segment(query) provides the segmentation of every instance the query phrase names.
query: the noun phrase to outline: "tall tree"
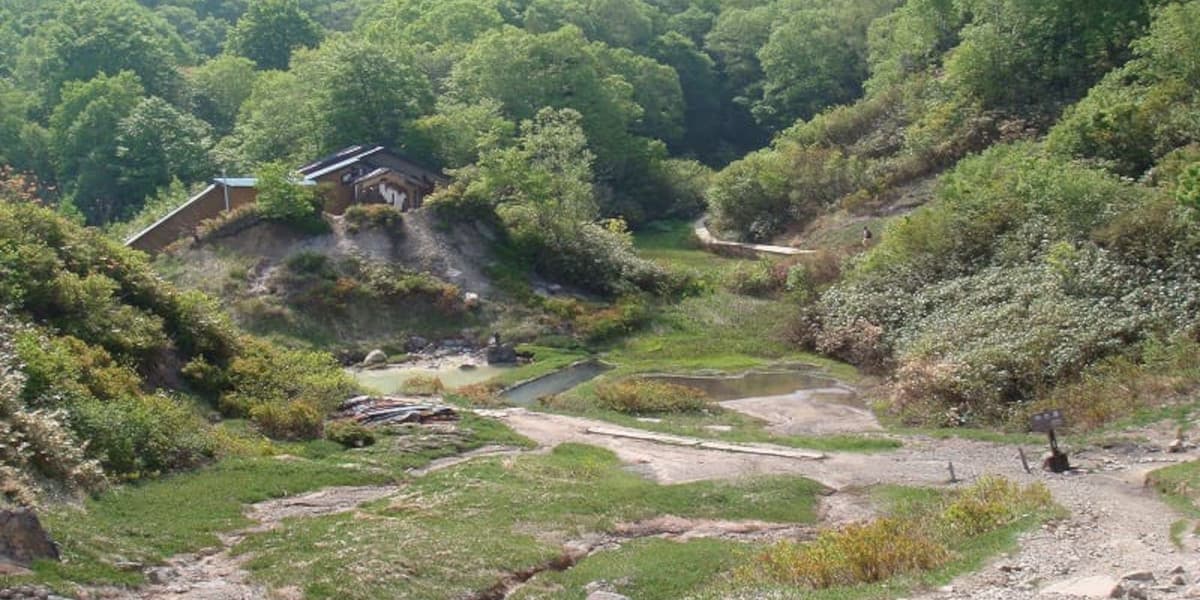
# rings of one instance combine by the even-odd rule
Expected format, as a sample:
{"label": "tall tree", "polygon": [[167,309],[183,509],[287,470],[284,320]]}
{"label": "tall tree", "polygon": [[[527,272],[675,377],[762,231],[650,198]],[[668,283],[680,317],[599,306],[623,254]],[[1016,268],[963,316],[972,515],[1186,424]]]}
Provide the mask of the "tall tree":
{"label": "tall tree", "polygon": [[135,74],[149,93],[177,102],[182,100],[184,84],[175,66],[190,59],[190,52],[170,24],[132,0],[90,0],[86,2],[64,2],[52,19],[41,24],[26,42],[23,54],[21,76],[29,89],[35,89],[48,108],[57,104],[63,84],[70,81],[87,81],[100,74],[115,75],[121,71],[129,71]]}
{"label": "tall tree", "polygon": [[792,124],[797,118],[808,119],[825,107],[849,102],[860,96],[867,76],[867,31],[871,22],[894,7],[895,0],[856,0],[813,5],[794,12],[773,29],[766,43],[757,53],[764,75],[762,98],[752,107],[756,120],[777,130]]}
{"label": "tall tree", "polygon": [[229,55],[221,55],[206,62],[190,72],[188,76],[195,113],[214,127],[218,133],[227,134],[233,129],[239,109],[252,92],[257,76],[254,62],[244,57]]}
{"label": "tall tree", "polygon": [[287,69],[292,52],[301,47],[314,47],[320,42],[322,35],[321,28],[301,7],[298,0],[253,0],[245,13],[230,32],[226,47],[229,52],[252,59],[260,69]]}
{"label": "tall tree", "polygon": [[582,114],[583,128],[606,176],[616,173],[625,161],[638,152],[629,131],[641,116],[642,110],[633,100],[633,87],[621,77],[608,72],[593,47],[576,27],[568,26],[554,32],[536,35],[510,27],[490,33],[476,41],[455,67],[450,82],[452,93],[460,100],[468,103],[488,98],[498,99],[510,119],[529,120],[542,108],[571,108]]}
{"label": "tall tree", "polygon": [[50,120],[50,140],[59,182],[64,185],[75,206],[86,218],[89,224],[102,224],[132,214],[141,198],[129,198],[123,192],[120,182],[117,135],[121,121],[133,111],[144,91],[136,75],[127,70],[113,76],[100,75],[88,82],[69,82],[63,87],[62,101],[55,109]]}
{"label": "tall tree", "polygon": [[413,56],[401,48],[390,47],[347,36],[338,36],[328,40],[318,49],[301,53],[296,56],[294,71],[311,95],[312,124],[317,127],[318,145],[325,151],[356,143],[376,142],[404,148],[413,123],[418,118],[433,111],[434,101],[431,85],[425,74],[416,68]]}
{"label": "tall tree", "polygon": [[132,207],[123,210],[135,212],[141,208],[145,198],[175,179],[190,183],[211,175],[213,171],[211,128],[201,120],[179,111],[160,98],[149,97],[141,100],[119,124],[117,139],[117,156],[119,160],[120,184]]}

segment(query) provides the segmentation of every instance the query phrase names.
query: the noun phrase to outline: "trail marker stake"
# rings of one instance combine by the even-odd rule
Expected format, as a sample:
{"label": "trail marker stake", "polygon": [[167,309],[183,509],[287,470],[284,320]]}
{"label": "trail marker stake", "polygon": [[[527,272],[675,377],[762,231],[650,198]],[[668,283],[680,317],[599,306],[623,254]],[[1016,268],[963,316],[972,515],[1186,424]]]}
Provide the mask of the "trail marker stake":
{"label": "trail marker stake", "polygon": [[1065,426],[1065,418],[1059,408],[1034,414],[1030,418],[1030,430],[1037,432],[1045,432],[1048,436],[1050,452],[1043,461],[1043,468],[1055,473],[1061,473],[1071,469],[1067,454],[1061,451],[1058,446],[1055,429]]}

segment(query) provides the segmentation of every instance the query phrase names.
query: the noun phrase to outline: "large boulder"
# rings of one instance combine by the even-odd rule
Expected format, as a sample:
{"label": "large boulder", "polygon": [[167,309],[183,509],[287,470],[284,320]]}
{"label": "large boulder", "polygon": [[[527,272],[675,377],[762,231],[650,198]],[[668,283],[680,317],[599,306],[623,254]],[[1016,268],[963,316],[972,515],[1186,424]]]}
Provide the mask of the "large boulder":
{"label": "large boulder", "polygon": [[24,509],[0,510],[0,561],[6,561],[20,565],[27,566],[37,559],[59,559],[59,550],[42,527],[38,518],[32,511]]}
{"label": "large boulder", "polygon": [[368,353],[362,363],[367,366],[372,366],[386,364],[388,360],[388,355],[381,350],[375,349]]}
{"label": "large boulder", "polygon": [[518,358],[517,352],[512,344],[494,344],[487,347],[486,352],[486,359],[488,364],[507,364],[516,363]]}

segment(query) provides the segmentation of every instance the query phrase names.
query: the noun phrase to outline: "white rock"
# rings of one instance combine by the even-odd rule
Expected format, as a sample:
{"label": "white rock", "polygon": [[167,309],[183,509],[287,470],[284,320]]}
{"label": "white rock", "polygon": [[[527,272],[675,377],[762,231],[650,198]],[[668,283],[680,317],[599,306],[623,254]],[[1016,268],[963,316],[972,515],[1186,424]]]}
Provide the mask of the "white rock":
{"label": "white rock", "polygon": [[1121,587],[1117,580],[1108,576],[1091,576],[1064,581],[1051,585],[1042,590],[1042,594],[1055,594],[1093,598],[1120,597],[1119,591]]}
{"label": "white rock", "polygon": [[617,593],[605,591],[596,591],[589,594],[586,598],[586,600],[630,600],[628,597]]}
{"label": "white rock", "polygon": [[1154,574],[1150,571],[1146,570],[1139,570],[1126,573],[1121,578],[1122,580],[1127,581],[1153,582],[1155,578]]}

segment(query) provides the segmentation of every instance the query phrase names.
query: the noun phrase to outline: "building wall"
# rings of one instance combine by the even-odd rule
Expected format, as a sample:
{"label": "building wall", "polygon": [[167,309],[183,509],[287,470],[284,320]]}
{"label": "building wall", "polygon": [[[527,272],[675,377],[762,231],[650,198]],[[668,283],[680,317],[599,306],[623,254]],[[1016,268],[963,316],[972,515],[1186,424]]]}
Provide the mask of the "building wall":
{"label": "building wall", "polygon": [[[219,216],[225,209],[224,191],[222,186],[214,184],[192,198],[184,205],[162,220],[148,228],[127,242],[128,246],[153,254],[158,252],[178,239],[192,234],[202,221]],[[255,202],[257,193],[253,188],[231,188],[229,192],[231,209],[235,209]]]}
{"label": "building wall", "polygon": [[353,191],[353,186],[341,182],[342,175],[350,171],[351,167],[350,167],[327,174],[317,179],[321,192],[325,196],[324,208],[325,212],[335,215],[341,215],[354,202]]}

